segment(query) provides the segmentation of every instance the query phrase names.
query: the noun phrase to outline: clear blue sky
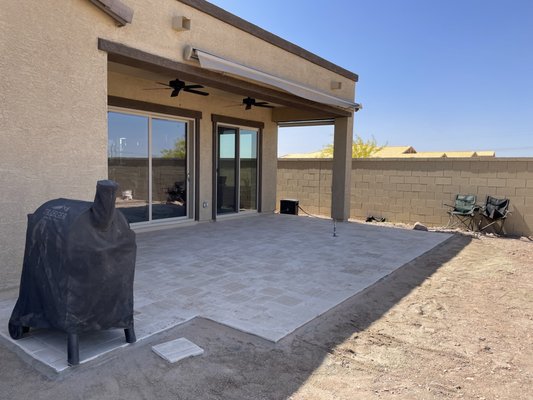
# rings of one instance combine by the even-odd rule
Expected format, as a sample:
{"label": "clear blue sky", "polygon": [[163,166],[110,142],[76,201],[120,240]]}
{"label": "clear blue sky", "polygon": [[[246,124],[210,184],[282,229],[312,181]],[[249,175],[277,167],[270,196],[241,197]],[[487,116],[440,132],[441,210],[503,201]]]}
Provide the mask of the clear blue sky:
{"label": "clear blue sky", "polygon": [[[498,156],[533,156],[533,0],[449,0],[445,1],[429,0],[270,0],[266,1],[210,0],[215,4],[359,75],[360,79],[356,89],[356,101],[363,103],[364,109],[355,115],[355,133],[365,139],[374,137],[379,144],[410,145],[419,151],[448,150],[495,150]],[[279,154],[314,151],[332,140],[332,128],[323,127],[311,135],[301,130],[280,132]]]}

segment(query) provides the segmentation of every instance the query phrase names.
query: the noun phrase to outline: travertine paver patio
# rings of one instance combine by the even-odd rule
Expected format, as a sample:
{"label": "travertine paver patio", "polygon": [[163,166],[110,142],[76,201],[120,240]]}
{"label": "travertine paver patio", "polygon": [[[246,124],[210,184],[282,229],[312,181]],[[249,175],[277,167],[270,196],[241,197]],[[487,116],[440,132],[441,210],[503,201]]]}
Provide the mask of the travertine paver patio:
{"label": "travertine paver patio", "polygon": [[[333,223],[328,220],[282,215],[259,215],[137,234],[138,252],[135,282],[135,322],[138,341],[198,316],[204,317],[275,342],[424,253],[448,238],[447,234],[412,231],[354,223],[337,223],[337,237],[333,237]],[[28,337],[15,342],[7,335],[7,323],[14,301],[0,303],[0,334],[5,342],[55,371],[66,370],[66,339],[64,335],[48,331],[32,331]],[[80,338],[80,357],[83,363],[103,353],[125,345],[122,330],[91,333]]]}

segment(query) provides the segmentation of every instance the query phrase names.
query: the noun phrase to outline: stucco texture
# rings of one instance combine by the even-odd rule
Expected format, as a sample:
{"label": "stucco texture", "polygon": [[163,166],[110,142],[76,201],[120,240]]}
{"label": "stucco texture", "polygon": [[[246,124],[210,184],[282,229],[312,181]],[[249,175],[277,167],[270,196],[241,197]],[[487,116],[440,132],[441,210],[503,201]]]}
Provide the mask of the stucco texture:
{"label": "stucco texture", "polygon": [[[0,244],[0,289],[17,286],[20,273],[27,215],[48,199],[63,197],[91,200],[94,195],[96,181],[107,177],[107,99],[109,94],[200,111],[204,113],[200,125],[200,202],[212,200],[212,134],[211,113],[220,114],[264,122],[263,153],[263,211],[275,209],[277,127],[271,120],[271,111],[255,109],[245,113],[242,108],[229,106],[236,98],[226,98],[223,93],[214,93],[207,98],[184,95],[172,100],[158,93],[141,90],[153,85],[153,81],[108,70],[107,53],[98,50],[98,37],[110,40],[176,61],[183,61],[183,47],[192,45],[278,76],[298,82],[346,99],[353,99],[355,82],[322,68],[174,0],[160,0],[153,2],[142,0],[122,0],[134,10],[133,23],[118,28],[114,20],[86,0],[72,0],[22,1],[0,0],[0,75],[0,173]],[[191,19],[192,29],[186,32],[177,32],[172,29],[172,17],[182,15]],[[331,80],[343,82],[342,90],[330,91]],[[200,219],[207,220],[211,215],[211,208],[200,209]]]}
{"label": "stucco texture", "polygon": [[27,214],[48,199],[60,197],[92,198],[97,180],[106,177],[106,148],[107,144],[105,111],[106,107],[106,56],[97,50],[95,24],[100,18],[94,7],[82,1],[15,2],[2,0],[0,18],[0,76],[1,130],[0,161],[0,217],[0,267],[2,276],[0,288],[18,282]]}

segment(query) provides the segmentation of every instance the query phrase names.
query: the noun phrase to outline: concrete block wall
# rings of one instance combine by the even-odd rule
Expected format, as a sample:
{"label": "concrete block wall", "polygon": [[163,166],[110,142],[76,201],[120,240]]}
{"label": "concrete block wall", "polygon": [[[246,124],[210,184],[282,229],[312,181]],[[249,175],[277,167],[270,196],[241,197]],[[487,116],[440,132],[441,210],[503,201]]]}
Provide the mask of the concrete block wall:
{"label": "concrete block wall", "polygon": [[278,160],[278,167],[277,190],[277,206],[279,209],[279,199],[298,199],[302,208],[309,213],[319,215],[330,215],[331,211],[332,164],[332,160],[322,159],[315,159],[311,160]]}
{"label": "concrete block wall", "polygon": [[[510,198],[512,214],[506,223],[506,233],[520,235],[531,235],[533,231],[533,158],[451,159],[355,159],[352,165],[351,218],[363,219],[370,215],[383,217],[392,222],[414,223],[418,221],[431,226],[443,226],[449,221],[444,204],[452,204],[456,194],[460,193],[476,195],[480,204],[484,203],[486,195]],[[279,159],[278,164],[278,200],[284,198],[297,198],[304,209],[312,213],[329,216],[331,171],[331,160],[289,160]]]}

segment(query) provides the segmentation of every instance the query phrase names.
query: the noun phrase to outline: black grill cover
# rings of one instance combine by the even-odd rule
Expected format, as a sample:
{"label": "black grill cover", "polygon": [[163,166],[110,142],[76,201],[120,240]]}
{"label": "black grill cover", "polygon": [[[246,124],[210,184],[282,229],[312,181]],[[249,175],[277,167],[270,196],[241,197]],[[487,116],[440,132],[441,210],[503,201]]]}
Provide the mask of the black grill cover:
{"label": "black grill cover", "polygon": [[114,181],[99,181],[94,203],[60,198],[46,202],[28,217],[25,252],[19,295],[9,323],[15,326],[58,329],[68,333],[80,333],[84,331],[131,327],[133,323],[133,287],[136,253],[135,235],[122,213],[115,211],[115,199],[118,186]]}

